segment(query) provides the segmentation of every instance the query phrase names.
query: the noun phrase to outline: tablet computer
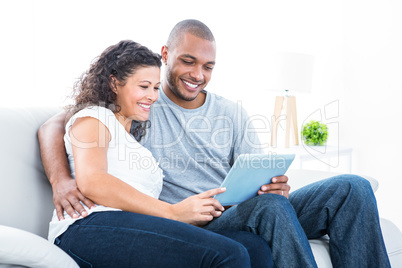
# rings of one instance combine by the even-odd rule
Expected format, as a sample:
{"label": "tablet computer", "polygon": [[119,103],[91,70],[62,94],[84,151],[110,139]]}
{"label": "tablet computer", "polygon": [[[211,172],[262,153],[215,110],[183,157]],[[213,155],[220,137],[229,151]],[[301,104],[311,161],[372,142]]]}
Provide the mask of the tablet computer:
{"label": "tablet computer", "polygon": [[236,160],[223,182],[222,182],[221,187],[227,187],[226,191],[214,197],[224,206],[229,205],[235,205],[245,201],[255,196],[256,196],[262,185],[270,183],[273,177],[284,175],[288,169],[295,157],[295,154],[241,154]]}

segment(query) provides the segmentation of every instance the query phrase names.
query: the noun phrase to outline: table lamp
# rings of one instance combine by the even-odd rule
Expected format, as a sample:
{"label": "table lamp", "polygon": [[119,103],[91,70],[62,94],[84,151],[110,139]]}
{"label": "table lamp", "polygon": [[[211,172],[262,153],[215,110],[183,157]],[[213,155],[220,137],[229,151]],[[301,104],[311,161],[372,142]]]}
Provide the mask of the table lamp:
{"label": "table lamp", "polygon": [[312,55],[293,53],[277,53],[273,60],[273,70],[272,77],[274,82],[273,86],[273,90],[277,91],[279,90],[283,92],[285,96],[276,96],[275,103],[271,136],[271,146],[276,148],[277,142],[277,135],[278,125],[281,120],[280,118],[283,109],[285,112],[285,120],[286,124],[285,133],[285,148],[289,148],[291,128],[294,142],[295,145],[299,145],[296,104],[296,97],[292,95],[295,92],[306,93],[311,91],[312,81],[313,65],[314,59]]}

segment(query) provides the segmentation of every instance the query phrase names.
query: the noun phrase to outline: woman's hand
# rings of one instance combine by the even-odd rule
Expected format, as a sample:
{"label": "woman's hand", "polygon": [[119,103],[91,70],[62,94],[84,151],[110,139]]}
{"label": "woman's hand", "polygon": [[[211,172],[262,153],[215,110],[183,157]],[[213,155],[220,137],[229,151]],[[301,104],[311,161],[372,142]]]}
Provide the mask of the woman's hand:
{"label": "woman's hand", "polygon": [[225,209],[216,199],[212,198],[214,195],[222,193],[227,190],[225,188],[216,188],[204,192],[197,195],[192,196],[176,204],[172,205],[172,219],[183,222],[191,224],[197,226],[204,226],[209,222],[215,217],[219,217]]}

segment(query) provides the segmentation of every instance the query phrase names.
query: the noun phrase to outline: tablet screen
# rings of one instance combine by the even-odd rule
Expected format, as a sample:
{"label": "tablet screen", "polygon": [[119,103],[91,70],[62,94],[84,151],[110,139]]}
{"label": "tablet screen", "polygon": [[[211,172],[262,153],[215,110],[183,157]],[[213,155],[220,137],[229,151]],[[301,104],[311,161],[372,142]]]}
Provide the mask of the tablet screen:
{"label": "tablet screen", "polygon": [[221,187],[226,187],[227,189],[224,193],[214,196],[224,206],[238,204],[256,196],[262,185],[270,183],[273,177],[284,175],[295,157],[295,154],[242,154],[237,159],[221,185]]}

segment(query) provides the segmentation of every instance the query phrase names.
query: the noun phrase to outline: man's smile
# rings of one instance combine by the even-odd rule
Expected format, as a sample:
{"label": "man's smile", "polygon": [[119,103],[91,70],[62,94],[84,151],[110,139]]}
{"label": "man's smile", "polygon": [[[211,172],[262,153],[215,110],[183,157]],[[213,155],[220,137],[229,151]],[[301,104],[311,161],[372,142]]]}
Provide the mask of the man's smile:
{"label": "man's smile", "polygon": [[196,84],[186,81],[182,79],[180,80],[185,84],[186,88],[192,91],[196,90],[200,85],[201,84]]}

